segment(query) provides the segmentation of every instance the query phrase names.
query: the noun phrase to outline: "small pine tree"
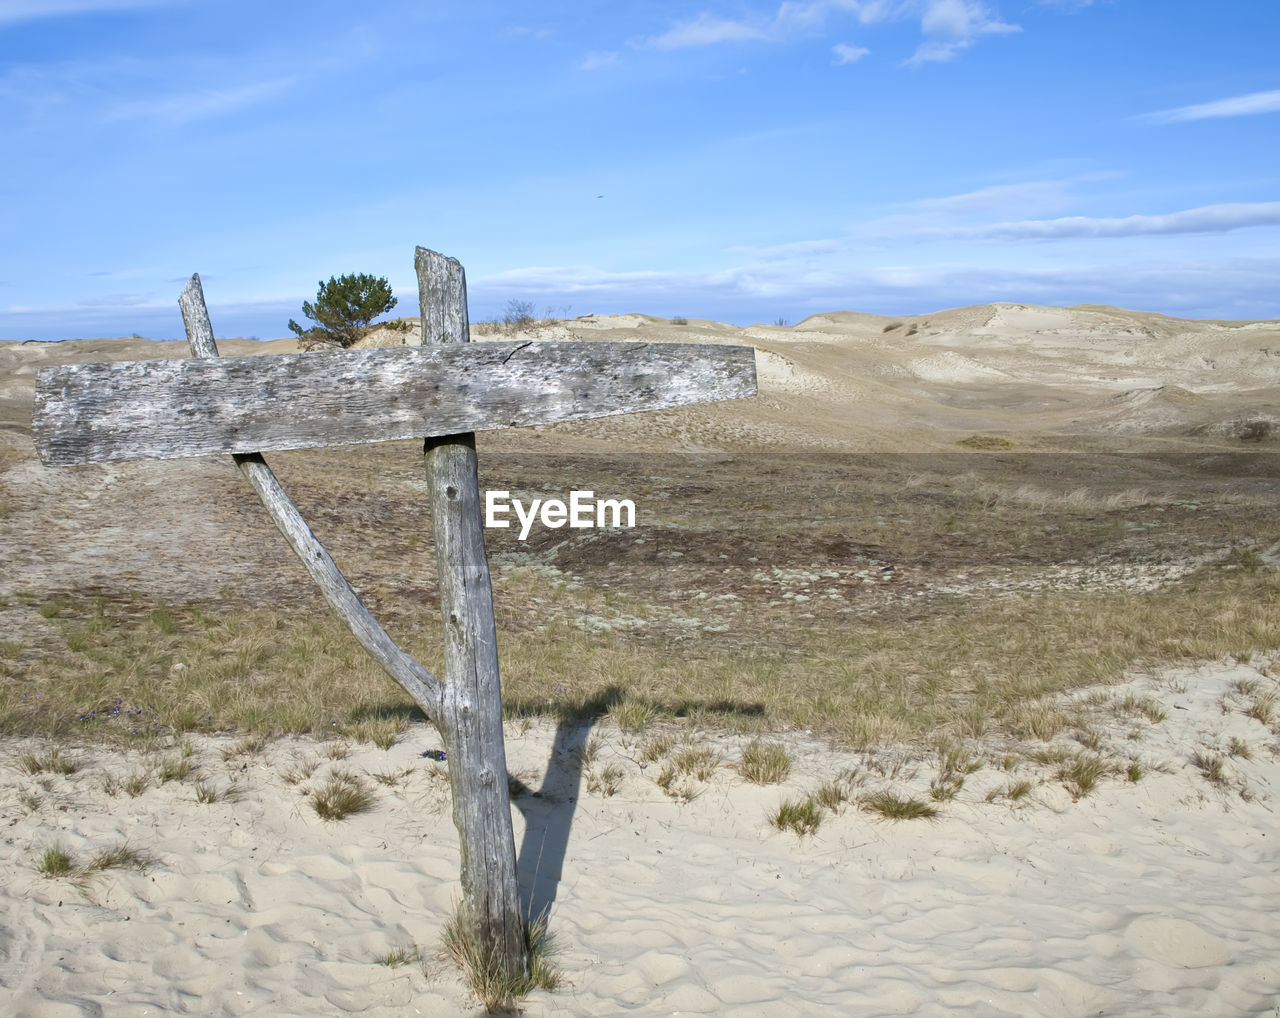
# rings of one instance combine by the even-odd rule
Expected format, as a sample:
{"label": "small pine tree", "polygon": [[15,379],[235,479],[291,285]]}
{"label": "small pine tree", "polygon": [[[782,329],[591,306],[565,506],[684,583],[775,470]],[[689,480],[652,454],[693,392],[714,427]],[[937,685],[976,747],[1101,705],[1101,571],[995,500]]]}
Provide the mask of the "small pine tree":
{"label": "small pine tree", "polygon": [[287,327],[298,336],[304,349],[322,345],[334,345],[344,348],[351,347],[360,337],[371,320],[394,307],[397,302],[385,277],[375,277],[365,274],[349,274],[318,283],[316,303],[304,302],[302,308],[303,315],[317,324],[306,330],[291,318]]}

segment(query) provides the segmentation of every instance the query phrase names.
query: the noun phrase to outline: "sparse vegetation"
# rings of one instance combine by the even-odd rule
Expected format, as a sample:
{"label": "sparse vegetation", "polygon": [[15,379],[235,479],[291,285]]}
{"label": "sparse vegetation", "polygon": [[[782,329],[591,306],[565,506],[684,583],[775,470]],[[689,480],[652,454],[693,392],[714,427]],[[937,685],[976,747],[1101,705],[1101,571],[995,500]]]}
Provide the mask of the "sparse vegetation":
{"label": "sparse vegetation", "polygon": [[849,799],[849,793],[845,784],[839,780],[832,780],[819,787],[812,797],[813,801],[825,810],[837,814]]}
{"label": "sparse vegetation", "polygon": [[374,781],[386,787],[395,788],[401,787],[414,772],[412,767],[407,767],[397,771],[374,772],[370,774]]}
{"label": "sparse vegetation", "polygon": [[1191,760],[1207,781],[1219,787],[1226,787],[1229,781],[1225,759],[1219,753],[1197,749],[1192,753]]}
{"label": "sparse vegetation", "polygon": [[633,734],[643,732],[657,719],[658,713],[653,705],[642,701],[628,698],[610,706],[607,714],[622,731]]}
{"label": "sparse vegetation", "polygon": [[[1129,459],[1108,486],[1093,463],[1089,477],[1054,477],[1031,461],[1006,477],[999,455],[946,459],[946,478],[920,458],[897,464],[861,460],[856,479],[841,460],[761,456],[743,473],[700,459],[687,470],[677,462],[646,494],[664,524],[610,568],[608,581],[592,587],[594,545],[577,537],[557,551],[563,567],[533,567],[511,537],[495,531],[493,555],[505,708],[512,720],[540,715],[571,722],[599,721],[601,710],[639,745],[630,755],[653,776],[674,760],[684,730],[724,728],[767,743],[773,731],[807,730],[853,749],[899,744],[920,753],[941,743],[1006,738],[1025,760],[1034,739],[1058,748],[1074,730],[1117,774],[1128,762],[1113,720],[1130,714],[1130,735],[1163,717],[1164,706],[1139,692],[1083,704],[1071,692],[1122,682],[1132,664],[1268,653],[1280,645],[1280,571],[1265,562],[1253,571],[1208,565],[1146,590],[1095,584],[1087,571],[1056,587],[1042,566],[1099,560],[1141,572],[1248,523],[1253,547],[1273,545],[1273,510],[1247,498],[1206,503],[1192,486],[1183,494],[1144,488]],[[8,599],[33,614],[47,604],[52,644],[0,667],[0,725],[10,734],[161,747],[188,732],[231,732],[230,753],[280,735],[306,733],[350,746],[367,737],[387,741],[421,715],[334,620],[286,599],[278,609],[227,608],[224,603],[155,603],[121,595],[86,598],[16,590]],[[386,465],[364,453],[324,477],[361,511],[388,514],[369,539],[409,574],[431,573],[432,546],[407,537],[392,489],[379,487]],[[751,507],[730,540],[704,528],[709,485]],[[936,594],[933,583],[951,584],[974,561],[988,562],[991,581],[1012,584],[998,597]],[[1274,680],[1263,675],[1229,707],[1277,723]],[[572,461],[595,490],[612,490],[631,465],[607,457]],[[940,761],[936,782],[921,797],[936,804],[964,794],[966,773]],[[196,762],[156,748],[151,781],[191,780]],[[420,608],[386,584],[369,593],[392,627]],[[501,464],[505,484],[533,489],[542,475],[517,458]],[[432,670],[440,668],[430,633],[410,649]],[[666,787],[696,794],[699,779],[674,767]],[[297,767],[275,766],[297,784],[308,779]],[[368,555],[355,543],[344,555]]]}
{"label": "sparse vegetation", "polygon": [[858,802],[859,807],[888,820],[931,819],[936,817],[940,810],[916,798],[904,798],[889,790],[882,790],[861,797]]}
{"label": "sparse vegetation", "polygon": [[68,757],[63,756],[61,749],[56,747],[42,753],[24,752],[19,756],[19,768],[24,774],[33,775],[44,773],[63,775],[69,775],[75,773],[79,768],[79,763]]}
{"label": "sparse vegetation", "polygon": [[122,842],[116,846],[98,851],[84,866],[85,872],[94,872],[112,868],[132,869],[142,871],[152,864],[152,860],[149,854],[131,846],[126,842]]}
{"label": "sparse vegetation", "polygon": [[814,834],[820,827],[824,816],[823,809],[812,796],[801,800],[795,799],[788,799],[781,802],[770,818],[772,825],[779,830],[790,830],[801,837]]}
{"label": "sparse vegetation", "polygon": [[372,809],[376,801],[372,792],[358,776],[343,770],[334,770],[312,796],[312,807],[320,818],[329,821],[335,821]]}
{"label": "sparse vegetation", "polygon": [[526,932],[529,960],[528,974],[512,975],[471,933],[473,926],[465,912],[465,906],[460,904],[446,923],[443,939],[444,950],[458,965],[473,993],[491,1013],[511,1013],[517,1010],[519,1002],[535,990],[554,991],[560,984],[562,976],[554,960],[555,946],[547,931],[545,918],[530,923]]}
{"label": "sparse vegetation", "polygon": [[1061,781],[1074,801],[1089,795],[1097,786],[1099,780],[1112,771],[1100,756],[1088,753],[1082,753],[1062,765],[1056,773],[1057,779]]}
{"label": "sparse vegetation", "polygon": [[680,775],[688,775],[699,781],[709,781],[721,760],[720,754],[709,747],[688,746],[675,752],[671,761]]}
{"label": "sparse vegetation", "polygon": [[198,779],[193,786],[196,802],[203,804],[211,804],[221,802],[236,802],[243,798],[243,789],[234,781],[225,786],[220,788],[212,782],[205,779]]}
{"label": "sparse vegetation", "polygon": [[38,856],[35,869],[44,876],[53,877],[69,876],[76,870],[71,854],[61,847],[55,845],[46,847]]}
{"label": "sparse vegetation", "polygon": [[230,761],[239,757],[258,754],[266,744],[266,737],[258,732],[240,739],[222,752],[223,761]]}
{"label": "sparse vegetation", "polygon": [[420,950],[415,946],[397,946],[381,954],[376,955],[374,959],[376,963],[393,969],[412,964],[418,964],[422,960]]}
{"label": "sparse vegetation", "polygon": [[504,307],[503,318],[504,331],[509,334],[530,330],[536,323],[535,308],[533,301],[510,298]]}
{"label": "sparse vegetation", "polygon": [[968,449],[984,451],[996,451],[1013,449],[1016,443],[1003,437],[988,435],[979,435],[975,434],[956,441],[957,445]]}
{"label": "sparse vegetation", "polygon": [[294,763],[281,773],[282,778],[288,785],[297,785],[311,777],[319,765],[318,759],[311,757],[295,757]]}
{"label": "sparse vegetation", "polygon": [[191,762],[190,752],[183,752],[179,757],[169,757],[163,760],[156,769],[156,776],[161,784],[184,780],[199,768]]}
{"label": "sparse vegetation", "polygon": [[621,787],[625,774],[622,768],[616,764],[608,764],[602,768],[594,769],[588,772],[587,779],[587,788],[589,792],[606,797],[611,797],[617,793]]}
{"label": "sparse vegetation", "polygon": [[764,742],[754,738],[743,750],[738,769],[743,778],[749,782],[762,785],[778,783],[786,779],[792,767],[792,759],[790,753],[781,744]]}
{"label": "sparse vegetation", "polygon": [[675,738],[670,734],[661,734],[648,739],[640,749],[640,763],[649,764],[665,758],[673,750],[675,743]]}
{"label": "sparse vegetation", "polygon": [[1034,788],[1033,784],[1030,780],[1024,779],[1009,782],[1004,791],[1004,796],[1012,802],[1018,802],[1030,795]]}
{"label": "sparse vegetation", "polygon": [[1275,691],[1267,690],[1256,695],[1251,703],[1246,708],[1243,713],[1265,725],[1269,725],[1276,719],[1276,709],[1277,697]]}
{"label": "sparse vegetation", "polygon": [[69,878],[82,881],[106,869],[130,869],[143,871],[154,863],[150,855],[129,845],[126,840],[114,846],[99,850],[84,864],[77,864],[71,852],[60,845],[51,845],[44,848],[37,857],[35,865],[37,872],[48,877]]}

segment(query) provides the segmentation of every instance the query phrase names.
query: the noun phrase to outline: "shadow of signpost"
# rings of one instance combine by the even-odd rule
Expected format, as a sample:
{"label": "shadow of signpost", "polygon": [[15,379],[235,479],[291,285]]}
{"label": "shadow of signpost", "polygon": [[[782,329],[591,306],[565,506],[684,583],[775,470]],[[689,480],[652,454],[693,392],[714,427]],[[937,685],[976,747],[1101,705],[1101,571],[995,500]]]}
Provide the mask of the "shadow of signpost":
{"label": "shadow of signpost", "polygon": [[[525,829],[517,859],[517,875],[526,918],[531,920],[548,915],[556,900],[574,817],[581,789],[588,744],[594,728],[614,705],[627,698],[622,687],[612,685],[559,722],[541,785],[537,791],[521,794],[512,801],[525,820]],[[673,717],[680,717],[697,710],[748,717],[764,716],[764,704],[725,701],[705,702],[665,705]]]}
{"label": "shadow of signpost", "polygon": [[518,854],[517,872],[525,915],[532,920],[548,914],[556,899],[575,811],[581,787],[586,747],[594,727],[623,696],[621,688],[611,687],[558,724],[543,780],[538,791],[521,795],[513,801],[525,819],[525,830]]}

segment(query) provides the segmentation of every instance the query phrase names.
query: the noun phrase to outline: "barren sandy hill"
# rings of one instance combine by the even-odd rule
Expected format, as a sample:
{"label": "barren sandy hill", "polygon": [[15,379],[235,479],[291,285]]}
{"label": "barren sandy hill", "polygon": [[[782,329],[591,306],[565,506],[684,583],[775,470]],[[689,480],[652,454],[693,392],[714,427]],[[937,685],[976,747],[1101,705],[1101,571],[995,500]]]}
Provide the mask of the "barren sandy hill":
{"label": "barren sandy hill", "polygon": [[[998,303],[898,318],[842,311],[814,315],[793,326],[757,325],[743,328],[703,319],[669,320],[634,313],[540,322],[519,333],[480,323],[473,328],[477,341],[514,338],[571,341],[749,343],[756,348],[761,393],[755,400],[544,429],[495,439],[501,443],[539,442],[549,434],[579,449],[625,445],[641,448],[735,449],[800,447],[848,451],[946,449],[976,434],[1029,447],[1147,442],[1267,442],[1280,433],[1280,321],[1244,322],[1193,320],[1092,305],[1064,308]],[[36,371],[43,365],[80,361],[184,356],[185,344],[123,339],[0,344],[0,428],[12,435],[26,432]],[[360,346],[390,346],[416,342],[418,329],[408,319],[401,328],[375,329]],[[295,342],[231,340],[222,343],[225,354],[292,352]]]}

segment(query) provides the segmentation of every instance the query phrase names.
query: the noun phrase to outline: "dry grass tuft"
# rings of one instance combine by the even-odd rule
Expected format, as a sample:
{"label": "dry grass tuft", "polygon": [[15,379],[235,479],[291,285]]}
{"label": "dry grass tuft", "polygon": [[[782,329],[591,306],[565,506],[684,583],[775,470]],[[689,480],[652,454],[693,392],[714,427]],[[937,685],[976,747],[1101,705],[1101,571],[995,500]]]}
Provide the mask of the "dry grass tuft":
{"label": "dry grass tuft", "polygon": [[882,790],[859,798],[859,806],[863,809],[887,820],[932,819],[938,816],[939,812],[937,808],[917,799],[911,798],[902,798],[892,791]]}
{"label": "dry grass tuft", "polygon": [[1225,760],[1219,753],[1209,751],[1195,750],[1191,757],[1192,762],[1209,782],[1220,787],[1225,787],[1230,783]]}
{"label": "dry grass tuft", "polygon": [[641,748],[639,759],[642,764],[649,764],[665,758],[673,749],[675,745],[675,737],[670,734],[661,734],[648,739]]}
{"label": "dry grass tuft", "polygon": [[419,949],[415,946],[398,946],[374,957],[374,961],[379,964],[393,969],[412,964],[420,963],[422,959]]}
{"label": "dry grass tuft", "polygon": [[525,933],[530,966],[527,973],[512,974],[475,935],[464,904],[459,904],[447,922],[443,936],[444,950],[458,965],[472,991],[490,1013],[511,1013],[517,1011],[519,1002],[535,990],[555,991],[563,979],[554,961],[555,945],[548,933],[545,918],[541,918],[528,925]]}
{"label": "dry grass tuft", "polygon": [[367,811],[374,807],[376,799],[372,792],[358,776],[343,770],[334,770],[312,797],[312,806],[318,816],[327,821],[341,820],[351,815]]}
{"label": "dry grass tuft", "polygon": [[770,818],[771,824],[779,830],[790,830],[801,837],[814,834],[820,828],[824,815],[823,809],[812,795],[802,800],[788,799],[781,802]]}
{"label": "dry grass tuft", "polygon": [[622,767],[616,764],[608,764],[602,768],[589,770],[587,777],[587,788],[589,792],[606,797],[613,797],[620,789],[625,775]]}
{"label": "dry grass tuft", "polygon": [[658,712],[652,704],[629,698],[611,705],[608,709],[608,717],[625,733],[636,734],[644,731],[658,719]]}
{"label": "dry grass tuft", "polygon": [[776,743],[766,743],[754,738],[743,750],[738,769],[743,778],[749,782],[762,785],[779,783],[787,778],[790,773],[792,765],[792,757],[785,747]]}
{"label": "dry grass tuft", "polygon": [[83,881],[107,869],[131,869],[144,872],[154,861],[148,853],[134,848],[125,840],[118,845],[98,851],[83,865],[77,864],[71,852],[58,845],[48,846],[39,853],[35,866],[36,871],[47,877],[64,877]]}
{"label": "dry grass tuft", "polygon": [[78,762],[63,756],[61,750],[56,747],[43,753],[24,752],[19,758],[19,768],[24,774],[31,775],[46,773],[68,775],[75,773],[81,767]]}
{"label": "dry grass tuft", "polygon": [[1063,764],[1056,772],[1057,779],[1061,781],[1073,800],[1079,800],[1095,790],[1100,779],[1111,772],[1111,767],[1100,757],[1094,754],[1083,753]]}
{"label": "dry grass tuft", "polygon": [[203,778],[197,780],[194,785],[195,798],[198,803],[205,804],[212,804],[220,802],[236,802],[243,799],[244,791],[237,783],[233,781],[223,788],[219,788],[211,782]]}

